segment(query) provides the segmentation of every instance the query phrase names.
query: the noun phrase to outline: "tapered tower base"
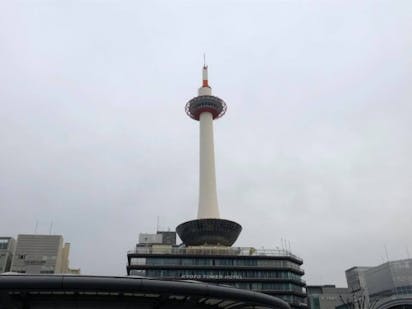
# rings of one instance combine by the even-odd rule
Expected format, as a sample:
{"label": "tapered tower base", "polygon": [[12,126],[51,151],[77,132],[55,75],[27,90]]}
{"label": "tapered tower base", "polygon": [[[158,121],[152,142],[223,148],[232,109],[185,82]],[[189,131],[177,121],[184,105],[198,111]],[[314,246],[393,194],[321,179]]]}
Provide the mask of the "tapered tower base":
{"label": "tapered tower base", "polygon": [[212,245],[215,246],[231,246],[237,239],[242,229],[241,225],[235,222],[229,220],[221,219],[208,218],[206,219],[200,219],[188,221],[181,224],[175,229],[177,233],[186,246]]}

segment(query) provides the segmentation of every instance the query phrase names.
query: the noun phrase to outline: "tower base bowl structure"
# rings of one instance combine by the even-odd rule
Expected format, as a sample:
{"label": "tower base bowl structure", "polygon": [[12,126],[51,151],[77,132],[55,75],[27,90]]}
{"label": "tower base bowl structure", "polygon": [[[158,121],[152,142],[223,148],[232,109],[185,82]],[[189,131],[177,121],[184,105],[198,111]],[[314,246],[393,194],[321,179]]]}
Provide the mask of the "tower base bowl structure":
{"label": "tower base bowl structure", "polygon": [[224,246],[232,246],[237,239],[242,229],[241,225],[233,221],[224,219],[210,218],[198,219],[185,222],[176,227],[176,232],[186,246],[199,246],[203,245]]}

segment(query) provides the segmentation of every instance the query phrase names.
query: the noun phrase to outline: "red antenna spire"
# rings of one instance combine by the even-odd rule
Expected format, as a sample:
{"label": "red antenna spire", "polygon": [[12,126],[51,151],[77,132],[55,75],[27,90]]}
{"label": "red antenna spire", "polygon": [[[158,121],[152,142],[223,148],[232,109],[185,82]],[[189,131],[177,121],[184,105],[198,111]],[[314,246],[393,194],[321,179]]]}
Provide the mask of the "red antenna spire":
{"label": "red antenna spire", "polygon": [[208,66],[206,64],[206,56],[204,53],[204,64],[202,74],[202,79],[203,79],[202,83],[202,87],[206,87],[210,88],[209,84],[208,83]]}

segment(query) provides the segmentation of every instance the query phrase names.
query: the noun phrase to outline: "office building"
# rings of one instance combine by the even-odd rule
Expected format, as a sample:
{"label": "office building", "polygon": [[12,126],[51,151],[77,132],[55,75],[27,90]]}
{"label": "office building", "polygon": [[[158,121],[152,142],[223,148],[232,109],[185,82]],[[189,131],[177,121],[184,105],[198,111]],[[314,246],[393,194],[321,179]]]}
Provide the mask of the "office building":
{"label": "office building", "polygon": [[346,271],[346,277],[348,282],[348,286],[351,291],[360,295],[359,297],[365,298],[365,303],[369,306],[376,304],[378,304],[387,298],[399,299],[406,295],[412,295],[412,259],[403,259],[405,260],[390,261],[374,267],[352,267]]}
{"label": "office building", "polygon": [[403,259],[405,260],[390,261],[375,267],[372,267],[365,271],[366,288],[368,292],[369,297],[372,301],[377,298],[387,297],[393,295],[412,294],[412,259]]}
{"label": "office building", "polygon": [[[278,297],[286,301],[294,308],[306,308],[305,282],[301,279],[304,272],[300,267],[303,263],[302,259],[285,250],[267,250],[250,247],[204,246],[190,246],[171,244],[165,244],[157,242],[137,243],[135,250],[128,252],[128,259],[127,274],[131,276],[141,276],[159,279],[180,280],[194,280],[261,292]],[[143,234],[146,239],[154,238],[157,234],[152,234],[152,238],[147,234]]]}
{"label": "office building", "polygon": [[12,260],[15,248],[15,242],[14,238],[10,237],[0,237],[0,273],[9,272],[10,270]]}
{"label": "office building", "polygon": [[11,271],[19,273],[40,274],[65,273],[80,273],[80,269],[69,269],[69,261],[70,243],[64,243],[62,235],[52,235],[24,234],[19,236],[18,234],[15,252],[12,262]]}
{"label": "office building", "polygon": [[331,285],[319,286],[307,286],[308,304],[311,309],[378,309],[401,308],[412,308],[412,259],[403,259],[405,260],[389,261],[377,266],[355,266],[345,271],[348,288],[337,288]]}

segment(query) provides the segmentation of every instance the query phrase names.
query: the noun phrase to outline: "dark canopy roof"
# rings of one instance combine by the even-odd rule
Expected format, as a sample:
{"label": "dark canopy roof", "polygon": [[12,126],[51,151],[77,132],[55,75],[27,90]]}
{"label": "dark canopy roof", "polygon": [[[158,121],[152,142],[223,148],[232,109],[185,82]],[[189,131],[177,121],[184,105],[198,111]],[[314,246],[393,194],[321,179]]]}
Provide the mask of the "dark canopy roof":
{"label": "dark canopy roof", "polygon": [[8,308],[20,308],[26,306],[30,308],[55,308],[56,304],[60,308],[114,308],[223,308],[269,308],[290,309],[289,305],[281,299],[264,294],[245,290],[191,281],[176,281],[158,280],[136,277],[83,276],[79,275],[0,275],[0,303]]}

